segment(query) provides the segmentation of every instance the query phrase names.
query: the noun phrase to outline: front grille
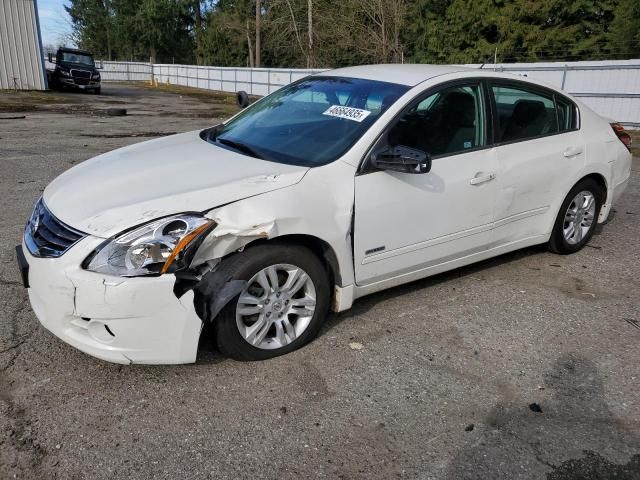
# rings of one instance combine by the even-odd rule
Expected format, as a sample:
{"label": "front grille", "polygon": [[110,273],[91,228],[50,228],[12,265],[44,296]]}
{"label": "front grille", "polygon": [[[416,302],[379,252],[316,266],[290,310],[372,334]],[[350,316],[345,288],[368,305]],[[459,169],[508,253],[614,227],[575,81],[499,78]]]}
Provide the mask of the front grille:
{"label": "front grille", "polygon": [[76,78],[80,78],[89,79],[91,76],[91,72],[84,70],[80,70],[72,69],[70,72],[72,77]]}
{"label": "front grille", "polygon": [[88,71],[82,70],[77,70],[73,69],[70,71],[72,78],[73,78],[75,83],[79,85],[88,85],[92,74]]}
{"label": "front grille", "polygon": [[41,198],[37,203],[30,218],[25,227],[24,237],[25,243],[30,253],[36,257],[51,258],[59,257],[65,253],[68,249],[85,236],[85,234],[69,227],[55,217],[47,208]]}

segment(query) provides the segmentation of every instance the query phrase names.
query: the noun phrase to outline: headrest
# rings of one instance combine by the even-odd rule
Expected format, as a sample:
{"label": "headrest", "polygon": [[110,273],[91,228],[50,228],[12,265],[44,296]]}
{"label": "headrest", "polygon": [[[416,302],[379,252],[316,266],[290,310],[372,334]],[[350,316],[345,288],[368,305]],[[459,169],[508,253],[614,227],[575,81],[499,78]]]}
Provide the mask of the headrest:
{"label": "headrest", "polygon": [[518,100],[515,105],[513,110],[512,119],[516,124],[521,125],[546,117],[547,112],[543,102],[535,100]]}
{"label": "headrest", "polygon": [[443,113],[445,120],[445,124],[454,125],[462,127],[473,127],[475,120],[475,103],[473,95],[465,92],[455,91],[448,93],[443,102]]}

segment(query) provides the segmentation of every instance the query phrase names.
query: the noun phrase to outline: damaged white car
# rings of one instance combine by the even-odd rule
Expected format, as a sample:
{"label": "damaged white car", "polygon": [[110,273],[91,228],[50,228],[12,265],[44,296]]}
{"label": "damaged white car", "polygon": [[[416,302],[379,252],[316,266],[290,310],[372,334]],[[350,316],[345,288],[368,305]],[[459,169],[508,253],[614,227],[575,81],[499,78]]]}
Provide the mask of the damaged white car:
{"label": "damaged white car", "polygon": [[628,135],[567,94],[522,78],[481,70],[422,65],[381,65],[340,69],[305,78],[261,99],[220,126],[132,145],[79,164],[54,180],[45,190],[25,228],[18,259],[33,310],[43,325],[62,340],[95,357],[118,363],[194,363],[203,326],[209,324],[221,352],[238,360],[266,359],[301,347],[316,335],[329,311],[346,311],[358,297],[527,246],[545,243],[556,253],[573,253],[588,243],[596,224],[604,221],[629,180],[631,161]]}

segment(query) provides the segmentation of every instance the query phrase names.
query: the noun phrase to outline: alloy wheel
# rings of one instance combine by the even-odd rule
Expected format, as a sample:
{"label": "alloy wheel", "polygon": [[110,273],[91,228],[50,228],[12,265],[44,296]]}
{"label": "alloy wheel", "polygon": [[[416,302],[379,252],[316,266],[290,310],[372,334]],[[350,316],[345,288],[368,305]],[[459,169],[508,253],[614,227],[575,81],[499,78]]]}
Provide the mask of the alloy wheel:
{"label": "alloy wheel", "polygon": [[589,191],[585,190],[578,193],[573,199],[569,205],[565,214],[563,226],[563,232],[564,238],[568,244],[574,245],[580,243],[588,233],[592,226],[594,220],[596,208],[596,202],[594,194]]}
{"label": "alloy wheel", "polygon": [[313,317],[316,306],[316,289],[309,275],[302,268],[289,264],[275,264],[262,269],[249,280],[247,286],[239,297],[236,309],[236,321],[239,332],[248,343],[257,348],[264,349],[272,349],[281,348],[295,341],[308,327]]}

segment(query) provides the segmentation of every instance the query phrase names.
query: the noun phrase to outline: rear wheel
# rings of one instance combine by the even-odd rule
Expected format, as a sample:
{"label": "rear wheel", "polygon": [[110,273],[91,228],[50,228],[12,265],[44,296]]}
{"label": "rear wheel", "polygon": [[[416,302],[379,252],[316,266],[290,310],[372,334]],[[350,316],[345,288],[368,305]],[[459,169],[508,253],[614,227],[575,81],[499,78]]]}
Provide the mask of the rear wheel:
{"label": "rear wheel", "polygon": [[247,281],[246,288],[222,310],[216,320],[215,327],[218,346],[222,353],[239,360],[258,360],[270,358],[290,352],[302,346],[315,337],[328,312],[330,297],[328,275],[322,263],[310,250],[300,246],[276,245],[258,245],[232,257],[219,266],[234,279]]}
{"label": "rear wheel", "polygon": [[604,193],[600,185],[592,179],[588,178],[579,182],[569,193],[563,203],[555,223],[549,243],[550,250],[556,253],[563,254],[573,253],[584,247],[593,235],[602,204]]}

